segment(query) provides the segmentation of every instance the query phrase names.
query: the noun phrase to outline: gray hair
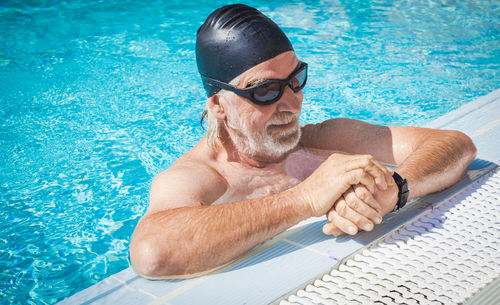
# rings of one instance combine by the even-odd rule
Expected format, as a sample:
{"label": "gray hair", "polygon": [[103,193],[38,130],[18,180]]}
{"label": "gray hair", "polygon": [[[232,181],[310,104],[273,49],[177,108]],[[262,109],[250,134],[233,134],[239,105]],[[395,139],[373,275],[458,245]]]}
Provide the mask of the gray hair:
{"label": "gray hair", "polygon": [[219,127],[220,123],[219,122],[214,116],[208,108],[209,107],[206,107],[202,114],[201,121],[200,121],[202,125],[205,120],[206,120],[208,125],[206,130],[207,140],[209,147],[214,148],[218,146],[217,140],[219,135]]}
{"label": "gray hair", "polygon": [[[216,148],[219,144],[217,140],[219,138],[221,129],[223,126],[222,122],[214,117],[207,105],[202,114],[200,121],[203,127],[203,121],[207,120],[208,125],[207,132],[206,131],[208,145],[212,148]],[[230,98],[231,92],[223,89],[216,93],[220,98]],[[238,86],[241,80],[241,76],[238,76],[229,82],[229,84],[234,86]]]}

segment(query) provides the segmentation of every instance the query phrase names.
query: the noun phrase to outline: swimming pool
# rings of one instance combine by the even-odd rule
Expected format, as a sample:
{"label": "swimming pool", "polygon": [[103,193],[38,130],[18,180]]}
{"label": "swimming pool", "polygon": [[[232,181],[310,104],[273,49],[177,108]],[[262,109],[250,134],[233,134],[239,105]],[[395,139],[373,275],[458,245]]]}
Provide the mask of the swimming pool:
{"label": "swimming pool", "polygon": [[[196,71],[194,52],[195,32],[204,19],[217,6],[210,1],[152,1],[146,5],[130,1],[79,1],[3,1],[0,5],[0,195],[3,208],[0,212],[0,303],[51,304],[87,287],[128,266],[127,251],[130,236],[139,218],[146,210],[149,185],[153,177],[196,143],[203,133],[199,120],[203,107],[204,93]],[[498,5],[481,1],[428,1],[394,4],[389,1],[356,2],[348,1],[290,1],[286,4],[255,1],[245,3],[257,7],[283,27],[300,58],[309,63],[310,75],[305,93],[302,122],[313,122],[332,117],[349,117],[367,120],[372,123],[420,125],[499,87],[500,55],[500,10]]]}

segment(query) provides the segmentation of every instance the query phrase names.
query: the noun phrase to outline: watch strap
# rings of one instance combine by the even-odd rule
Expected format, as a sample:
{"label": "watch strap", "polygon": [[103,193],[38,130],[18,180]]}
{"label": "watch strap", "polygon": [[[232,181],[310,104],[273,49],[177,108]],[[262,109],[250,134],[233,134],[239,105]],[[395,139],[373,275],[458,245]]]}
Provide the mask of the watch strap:
{"label": "watch strap", "polygon": [[398,200],[394,208],[393,212],[397,211],[405,206],[408,200],[409,194],[408,184],[406,179],[403,179],[397,172],[393,172],[393,177],[395,182],[398,187]]}

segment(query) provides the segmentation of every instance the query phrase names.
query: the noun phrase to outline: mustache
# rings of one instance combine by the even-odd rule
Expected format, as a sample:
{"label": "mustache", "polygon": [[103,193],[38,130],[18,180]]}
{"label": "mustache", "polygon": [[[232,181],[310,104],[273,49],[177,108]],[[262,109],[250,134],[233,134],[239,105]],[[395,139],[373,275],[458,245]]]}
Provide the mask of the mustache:
{"label": "mustache", "polygon": [[266,124],[266,126],[273,125],[281,125],[290,123],[294,121],[298,121],[300,116],[300,112],[296,113],[285,111],[281,112],[279,112],[274,115],[271,118]]}

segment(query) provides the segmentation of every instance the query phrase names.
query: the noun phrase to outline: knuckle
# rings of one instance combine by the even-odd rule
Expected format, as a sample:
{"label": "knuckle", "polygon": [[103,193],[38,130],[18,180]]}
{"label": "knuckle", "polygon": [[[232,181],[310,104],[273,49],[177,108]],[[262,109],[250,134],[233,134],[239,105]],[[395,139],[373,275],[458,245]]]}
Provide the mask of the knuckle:
{"label": "knuckle", "polygon": [[349,173],[347,179],[349,184],[356,184],[360,179],[359,177],[362,175],[356,174],[358,173],[354,171]]}
{"label": "knuckle", "polygon": [[342,201],[342,203],[338,205],[337,206],[336,208],[337,214],[341,215],[345,215],[347,211],[347,206],[345,202],[346,201]]}
{"label": "knuckle", "polygon": [[355,193],[359,196],[360,196],[360,197],[369,193],[369,192],[366,188],[366,187],[362,186],[364,187],[358,187],[355,189]]}
{"label": "knuckle", "polygon": [[373,160],[373,156],[369,154],[364,154],[363,157],[365,159],[368,161],[369,161]]}
{"label": "knuckle", "polygon": [[357,201],[355,200],[349,200],[348,205],[351,209],[356,210],[359,208],[359,205]]}
{"label": "knuckle", "polygon": [[362,200],[366,202],[370,200],[370,197],[368,192],[360,192],[360,194],[358,194],[358,197]]}
{"label": "knuckle", "polygon": [[352,167],[354,163],[353,160],[348,160],[344,162],[344,168],[348,169]]}

